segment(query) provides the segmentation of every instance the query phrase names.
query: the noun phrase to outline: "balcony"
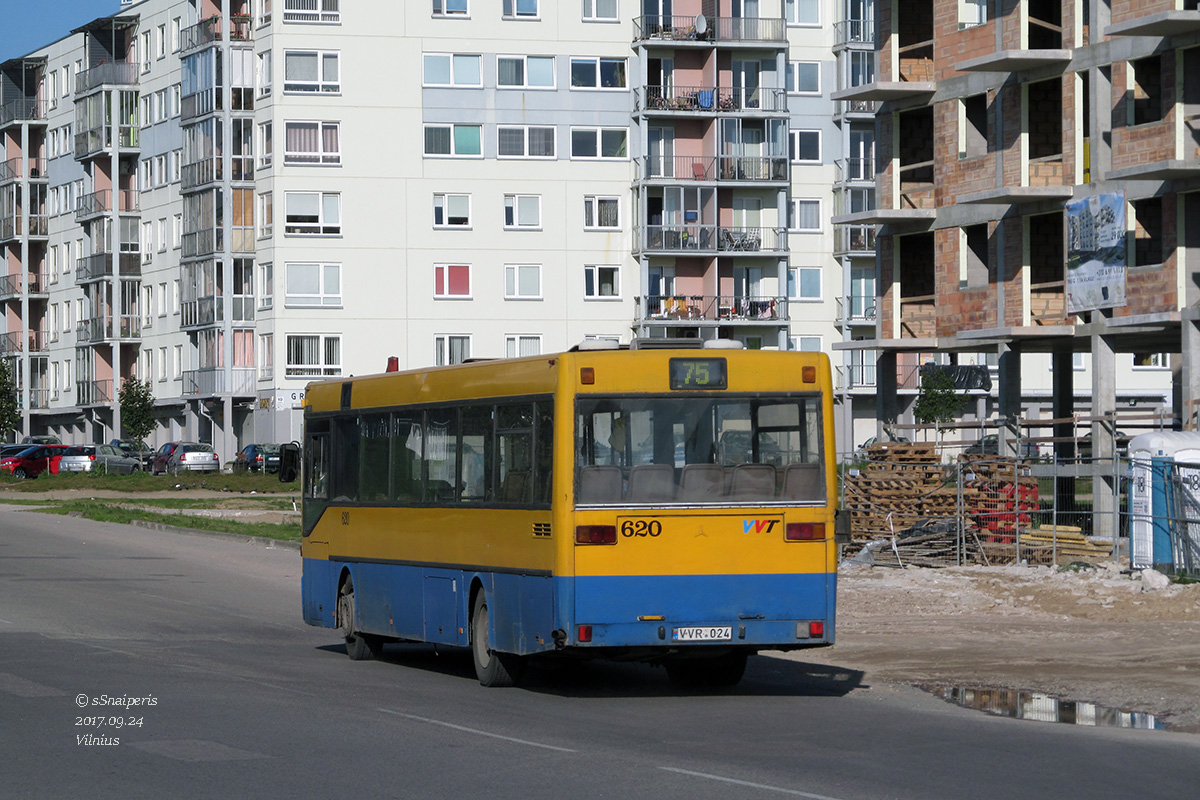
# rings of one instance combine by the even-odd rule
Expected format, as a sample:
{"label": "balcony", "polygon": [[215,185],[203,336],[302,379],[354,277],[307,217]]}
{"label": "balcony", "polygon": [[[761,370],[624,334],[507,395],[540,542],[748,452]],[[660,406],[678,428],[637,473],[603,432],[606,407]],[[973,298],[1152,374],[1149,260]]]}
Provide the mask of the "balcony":
{"label": "balcony", "polygon": [[873,225],[835,225],[835,256],[851,255],[874,256],[876,248],[877,227]]}
{"label": "balcony", "polygon": [[45,107],[44,102],[36,99],[17,99],[6,103],[0,106],[0,128],[14,123],[38,121],[45,121]]}
{"label": "balcony", "polygon": [[83,94],[103,85],[126,86],[136,86],[138,81],[137,63],[132,62],[106,61],[76,75],[76,95]]}
{"label": "balcony", "polygon": [[644,226],[643,247],[646,252],[680,253],[701,253],[734,252],[748,254],[775,254],[787,251],[787,231],[782,228],[737,228],[698,224],[679,224],[675,225],[654,225]]}
{"label": "balcony", "polygon": [[19,156],[5,161],[0,161],[0,183],[20,180],[26,174],[26,164],[28,164],[28,176],[31,181],[37,180],[48,181],[47,162],[45,158],[27,158]]}
{"label": "balcony", "polygon": [[[114,276],[114,253],[98,253],[76,259],[76,281],[80,285],[105,278]],[[116,261],[119,276],[128,277],[141,277],[141,262],[140,253],[136,251],[126,251],[120,253]]]}
{"label": "balcony", "polygon": [[186,396],[212,396],[230,394],[238,396],[252,396],[256,394],[257,375],[254,367],[233,367],[230,371],[220,367],[182,371],[182,394]]}
{"label": "balcony", "polygon": [[74,141],[74,158],[79,161],[92,155],[109,150],[115,143],[119,148],[127,150],[136,150],[140,148],[140,129],[134,125],[122,125],[118,127],[116,138],[114,142],[113,126],[103,126],[76,133]]}
{"label": "balcony", "polygon": [[193,258],[215,254],[223,249],[223,230],[219,228],[211,228],[194,232],[184,233],[181,238],[182,258]]}
{"label": "balcony", "polygon": [[859,158],[851,158],[849,159],[838,159],[834,161],[835,169],[835,184],[852,183],[875,183],[875,165],[873,159]]}
{"label": "balcony", "polygon": [[[186,191],[200,187],[210,183],[219,182],[224,179],[223,158],[218,154],[213,157],[181,166],[181,190]],[[231,171],[230,180],[237,182],[254,180],[254,167],[252,159],[235,155],[231,160]]]}
{"label": "balcony", "polygon": [[82,381],[77,381],[76,384],[78,404],[82,406],[87,405],[107,404],[113,402],[113,380]]}
{"label": "balcony", "polygon": [[211,297],[211,296],[188,301],[184,301],[181,305],[181,327],[189,329],[214,325],[223,321],[224,317],[224,297]]}
{"label": "balcony", "polygon": [[787,89],[758,88],[750,89],[731,87],[696,86],[690,87],[651,85],[635,91],[635,111],[643,111],[654,114],[661,113],[672,114],[680,112],[691,113],[757,113],[787,112]]}
{"label": "balcony", "polygon": [[835,117],[839,119],[864,119],[874,117],[880,104],[874,100],[851,99],[835,101]]}
{"label": "balcony", "polygon": [[694,156],[676,156],[669,158],[645,156],[642,160],[642,180],[650,182],[706,181],[765,182],[788,182],[788,158],[783,156],[702,157]]}
{"label": "balcony", "polygon": [[723,324],[733,322],[782,322],[788,320],[788,301],[786,297],[763,296],[720,296],[698,295],[690,296],[653,295],[636,298],[642,321],[676,321],[685,323],[710,322]]}
{"label": "balcony", "polygon": [[0,276],[0,300],[19,297],[27,285],[30,295],[44,295],[48,293],[47,282],[48,275],[44,273],[17,273]]}
{"label": "balcony", "polygon": [[94,193],[80,196],[76,210],[75,222],[82,222],[93,217],[105,215],[115,210],[121,213],[134,213],[139,211],[139,195],[137,191],[131,190],[118,190],[117,194],[118,208],[113,209],[113,190],[103,190]]}
{"label": "balcony", "polygon": [[835,39],[835,47],[843,47],[854,44],[873,45],[875,41],[875,23],[873,19],[848,19],[834,23]]}
{"label": "balcony", "polygon": [[136,340],[140,338],[141,332],[141,320],[139,316],[135,315],[121,315],[115,325],[113,319],[106,317],[102,317],[86,320],[80,320],[76,328],[76,339],[78,344],[97,343],[119,340]]}
{"label": "balcony", "polygon": [[872,296],[858,295],[852,295],[844,299],[838,297],[838,315],[843,325],[874,325],[877,320],[876,298]]}
{"label": "balcony", "polygon": [[48,217],[44,214],[33,214],[28,217],[28,225],[24,217],[19,214],[15,216],[0,218],[0,242],[4,242],[22,237],[27,233],[29,237],[48,237]]}
{"label": "balcony", "polygon": [[37,353],[46,351],[47,336],[45,330],[35,329],[30,329],[23,331],[13,331],[0,335],[0,355],[16,355],[22,352]]}
{"label": "balcony", "polygon": [[[221,17],[213,16],[187,28],[183,29],[180,33],[180,48],[181,56],[200,48],[221,40]],[[253,40],[253,30],[249,16],[233,15],[230,19],[230,41],[248,42]]]}
{"label": "balcony", "polygon": [[34,389],[29,392],[29,409],[42,409],[49,408],[51,400],[57,400],[57,392],[45,388],[41,389]]}

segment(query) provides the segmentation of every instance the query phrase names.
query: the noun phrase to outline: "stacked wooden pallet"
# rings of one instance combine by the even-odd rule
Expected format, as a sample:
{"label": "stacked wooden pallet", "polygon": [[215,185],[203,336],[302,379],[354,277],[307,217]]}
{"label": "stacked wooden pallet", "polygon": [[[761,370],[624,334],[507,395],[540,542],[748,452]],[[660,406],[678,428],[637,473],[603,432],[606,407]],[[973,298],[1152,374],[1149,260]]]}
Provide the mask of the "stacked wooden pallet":
{"label": "stacked wooden pallet", "polygon": [[1097,562],[1109,559],[1112,554],[1111,544],[1096,542],[1085,537],[1078,526],[1058,525],[1027,530],[1023,530],[1020,540],[1021,559],[1031,563],[1046,564],[1062,564],[1078,561]]}
{"label": "stacked wooden pallet", "polygon": [[1029,527],[1039,506],[1039,491],[1036,479],[1023,474],[1014,458],[992,456],[972,458],[964,455],[960,459],[969,491],[964,493],[965,512],[970,524],[979,529],[984,541],[1013,542],[1018,532]]}
{"label": "stacked wooden pallet", "polygon": [[863,542],[891,536],[930,518],[956,518],[956,490],[953,484],[946,485],[946,476],[934,443],[903,444],[876,444],[867,450],[865,464],[845,477],[844,507],[850,511],[852,540]]}

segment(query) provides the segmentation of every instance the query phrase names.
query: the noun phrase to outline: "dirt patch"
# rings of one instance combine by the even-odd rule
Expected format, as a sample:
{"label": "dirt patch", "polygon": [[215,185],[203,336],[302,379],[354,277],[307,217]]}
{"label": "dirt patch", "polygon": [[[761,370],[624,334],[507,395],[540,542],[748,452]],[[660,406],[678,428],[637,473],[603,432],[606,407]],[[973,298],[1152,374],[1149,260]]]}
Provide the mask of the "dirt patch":
{"label": "dirt patch", "polygon": [[839,572],[837,644],[831,649],[790,654],[788,658],[863,670],[865,682],[978,686],[1039,691],[1063,698],[1160,715],[1174,729],[1200,732],[1200,585],[1169,584],[1159,575],[1129,574],[1116,563],[1081,572],[1061,571],[1048,567],[958,567],[946,569],[845,567]]}

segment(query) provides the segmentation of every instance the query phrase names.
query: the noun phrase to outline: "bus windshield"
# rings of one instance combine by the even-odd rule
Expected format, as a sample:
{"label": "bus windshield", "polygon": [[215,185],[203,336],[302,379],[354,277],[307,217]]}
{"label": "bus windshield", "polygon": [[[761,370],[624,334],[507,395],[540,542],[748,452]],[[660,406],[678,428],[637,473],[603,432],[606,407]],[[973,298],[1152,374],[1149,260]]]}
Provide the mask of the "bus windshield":
{"label": "bus windshield", "polygon": [[824,503],[827,494],[822,464],[821,404],[819,395],[696,396],[580,397],[577,402],[576,445],[576,505],[651,504],[739,504],[749,502]]}

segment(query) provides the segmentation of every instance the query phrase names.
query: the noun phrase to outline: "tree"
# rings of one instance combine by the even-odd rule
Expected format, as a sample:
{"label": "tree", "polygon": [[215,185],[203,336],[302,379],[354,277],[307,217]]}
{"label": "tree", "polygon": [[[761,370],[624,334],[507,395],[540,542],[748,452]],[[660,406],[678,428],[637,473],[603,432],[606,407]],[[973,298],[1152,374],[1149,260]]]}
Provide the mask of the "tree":
{"label": "tree", "polygon": [[9,432],[20,430],[22,423],[22,416],[18,399],[17,388],[12,371],[11,362],[7,359],[0,358],[0,439],[7,439]]}
{"label": "tree", "polygon": [[914,406],[914,417],[919,423],[939,425],[953,421],[965,404],[965,398],[956,392],[956,386],[953,378],[947,370],[933,366],[922,369],[918,398]]}
{"label": "tree", "polygon": [[155,418],[154,398],[149,381],[140,381],[136,378],[127,378],[123,381],[119,394],[122,426],[127,437],[141,443],[153,430],[156,423]]}

